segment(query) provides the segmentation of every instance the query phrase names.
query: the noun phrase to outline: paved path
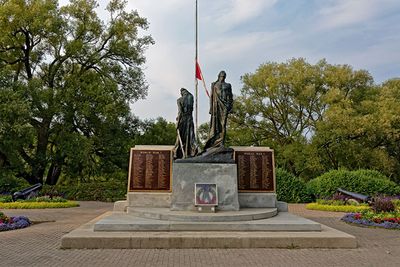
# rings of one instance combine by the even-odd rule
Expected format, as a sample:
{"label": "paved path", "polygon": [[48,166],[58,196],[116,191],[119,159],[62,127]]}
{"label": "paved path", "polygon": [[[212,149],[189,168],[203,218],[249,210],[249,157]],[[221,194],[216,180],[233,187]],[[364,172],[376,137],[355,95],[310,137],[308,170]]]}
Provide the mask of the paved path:
{"label": "paved path", "polygon": [[79,208],[39,210],[6,210],[6,215],[26,215],[35,221],[48,221],[39,223],[25,229],[0,233],[0,266],[111,266],[115,267],[126,266],[233,266],[313,266],[400,266],[400,231],[379,229],[364,228],[348,225],[340,221],[341,213],[314,211],[307,211],[302,204],[294,204],[289,206],[290,212],[303,216],[356,236],[360,247],[356,249],[180,249],[162,250],[156,249],[142,250],[59,250],[60,239],[63,235],[103,213],[112,209],[112,203],[88,202],[82,202]]}

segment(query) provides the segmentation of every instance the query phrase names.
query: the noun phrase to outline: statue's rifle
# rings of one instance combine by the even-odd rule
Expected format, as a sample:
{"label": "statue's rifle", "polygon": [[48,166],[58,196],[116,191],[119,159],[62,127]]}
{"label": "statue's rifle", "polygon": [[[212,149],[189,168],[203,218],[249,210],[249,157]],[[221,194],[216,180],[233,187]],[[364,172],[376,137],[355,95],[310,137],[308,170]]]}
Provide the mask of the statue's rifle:
{"label": "statue's rifle", "polygon": [[182,148],[183,158],[186,158],[185,152],[183,147],[183,143],[181,137],[179,129],[177,127],[177,131],[178,139],[180,144],[181,150]]}

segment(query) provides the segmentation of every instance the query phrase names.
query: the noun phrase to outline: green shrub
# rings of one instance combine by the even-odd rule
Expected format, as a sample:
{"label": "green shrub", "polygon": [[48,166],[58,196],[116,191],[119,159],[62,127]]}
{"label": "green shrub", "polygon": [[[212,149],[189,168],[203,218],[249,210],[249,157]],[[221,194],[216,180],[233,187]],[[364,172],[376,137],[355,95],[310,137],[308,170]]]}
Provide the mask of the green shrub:
{"label": "green shrub", "polygon": [[300,203],[309,202],[312,200],[307,190],[305,182],[288,172],[282,169],[276,169],[277,195],[278,200],[283,201],[290,203]]}
{"label": "green shrub", "polygon": [[25,179],[21,178],[17,178],[14,176],[9,172],[4,172],[0,171],[0,193],[12,193],[21,190],[30,186],[28,182]]}
{"label": "green shrub", "polygon": [[37,209],[56,208],[64,208],[77,207],[80,205],[75,201],[68,201],[66,202],[16,202],[4,203],[0,203],[0,209]]}
{"label": "green shrub", "polygon": [[370,207],[366,205],[355,206],[351,205],[326,205],[315,203],[310,203],[306,205],[306,208],[310,210],[330,211],[335,212],[361,212],[365,210],[370,210]]}
{"label": "green shrub", "polygon": [[12,196],[10,195],[0,195],[0,202],[6,203],[7,202],[12,202]]}
{"label": "green shrub", "polygon": [[321,198],[325,198],[333,195],[339,187],[340,188],[350,191],[367,195],[374,195],[378,194],[393,195],[400,193],[400,188],[398,185],[382,174],[376,171],[366,170],[351,171],[343,170],[332,170],[308,182],[307,187],[310,193]]}
{"label": "green shrub", "polygon": [[75,200],[88,201],[96,201],[113,202],[118,200],[122,200],[126,199],[127,187],[125,182],[119,181],[110,181],[108,182],[99,182],[83,183],[71,185],[44,186],[41,192],[41,195],[61,196],[67,199]]}

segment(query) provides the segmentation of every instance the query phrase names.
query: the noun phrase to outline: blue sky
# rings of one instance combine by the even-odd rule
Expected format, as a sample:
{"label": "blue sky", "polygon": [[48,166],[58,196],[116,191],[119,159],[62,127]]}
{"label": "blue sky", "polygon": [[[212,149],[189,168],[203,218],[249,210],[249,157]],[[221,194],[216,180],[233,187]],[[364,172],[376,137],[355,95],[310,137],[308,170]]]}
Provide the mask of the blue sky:
{"label": "blue sky", "polygon": [[[199,59],[207,85],[216,80],[219,70],[226,70],[228,82],[232,83],[234,94],[239,94],[242,86],[240,78],[243,74],[255,71],[260,64],[270,61],[283,62],[294,57],[303,57],[312,64],[325,57],[330,64],[350,64],[356,69],[367,69],[378,83],[400,75],[400,0],[199,0]],[[144,69],[149,87],[149,93],[147,98],[132,105],[133,113],[142,118],[154,118],[161,116],[170,121],[174,121],[177,113],[176,102],[181,86],[194,92],[194,20],[195,0],[129,0],[128,9],[137,9],[140,15],[147,18],[150,24],[148,34],[152,35],[156,43],[146,51],[147,62]],[[199,83],[199,122],[208,122],[208,99]],[[108,1],[99,0],[100,6],[99,11],[100,17],[104,14],[102,10]]]}

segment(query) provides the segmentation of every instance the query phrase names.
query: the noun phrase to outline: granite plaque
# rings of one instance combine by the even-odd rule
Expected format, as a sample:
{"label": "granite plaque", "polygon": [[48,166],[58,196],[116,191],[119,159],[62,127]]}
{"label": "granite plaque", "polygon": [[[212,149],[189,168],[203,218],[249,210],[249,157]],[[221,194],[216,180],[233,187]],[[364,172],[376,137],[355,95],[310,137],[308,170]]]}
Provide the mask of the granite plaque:
{"label": "granite plaque", "polygon": [[237,165],[238,181],[238,186],[239,192],[275,192],[275,188],[274,157],[273,150],[265,151],[256,151],[258,150],[252,151],[247,150],[245,151],[236,151],[235,149],[234,155],[235,161]]}
{"label": "granite plaque", "polygon": [[130,165],[129,172],[129,191],[171,191],[171,182],[172,150],[159,150],[131,149]]}

